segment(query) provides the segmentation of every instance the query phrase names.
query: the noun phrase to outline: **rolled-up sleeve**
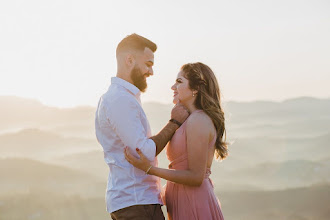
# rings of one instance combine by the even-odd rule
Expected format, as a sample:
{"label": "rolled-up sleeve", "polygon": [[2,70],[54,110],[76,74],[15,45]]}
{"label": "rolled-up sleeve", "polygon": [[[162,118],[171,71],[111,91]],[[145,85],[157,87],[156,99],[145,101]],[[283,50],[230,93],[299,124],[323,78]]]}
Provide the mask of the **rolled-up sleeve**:
{"label": "rolled-up sleeve", "polygon": [[112,100],[113,103],[105,110],[107,118],[111,126],[123,143],[131,149],[133,153],[137,155],[135,149],[139,148],[142,152],[150,161],[154,161],[155,158],[156,148],[155,142],[147,136],[147,132],[144,127],[141,120],[139,107],[137,102],[130,97],[123,96],[121,97],[117,97],[116,100]]}

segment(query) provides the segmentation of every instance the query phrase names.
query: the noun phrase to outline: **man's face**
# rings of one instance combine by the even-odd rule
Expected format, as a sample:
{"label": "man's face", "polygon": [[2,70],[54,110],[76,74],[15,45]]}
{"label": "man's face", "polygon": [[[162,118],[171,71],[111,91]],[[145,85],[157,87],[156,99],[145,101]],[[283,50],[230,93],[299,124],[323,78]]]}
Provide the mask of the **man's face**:
{"label": "man's face", "polygon": [[146,49],[142,53],[138,53],[136,56],[136,63],[134,67],[131,72],[131,78],[133,82],[133,83],[141,92],[145,92],[145,91],[147,87],[147,83],[146,78],[152,75],[153,75],[153,67],[152,69],[154,62],[154,55],[152,51],[148,48],[144,48]]}

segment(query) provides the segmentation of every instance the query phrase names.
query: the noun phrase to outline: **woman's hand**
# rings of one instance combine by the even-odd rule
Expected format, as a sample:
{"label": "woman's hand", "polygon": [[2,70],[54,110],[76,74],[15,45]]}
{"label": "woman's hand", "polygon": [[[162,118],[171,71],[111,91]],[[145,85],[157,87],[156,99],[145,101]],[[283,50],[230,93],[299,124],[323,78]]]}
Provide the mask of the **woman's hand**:
{"label": "woman's hand", "polygon": [[139,154],[140,158],[135,157],[130,151],[131,150],[127,147],[125,147],[124,154],[125,152],[125,157],[127,161],[137,168],[142,170],[146,172],[147,172],[151,165],[150,162],[141,151],[137,148],[136,147],[136,152]]}

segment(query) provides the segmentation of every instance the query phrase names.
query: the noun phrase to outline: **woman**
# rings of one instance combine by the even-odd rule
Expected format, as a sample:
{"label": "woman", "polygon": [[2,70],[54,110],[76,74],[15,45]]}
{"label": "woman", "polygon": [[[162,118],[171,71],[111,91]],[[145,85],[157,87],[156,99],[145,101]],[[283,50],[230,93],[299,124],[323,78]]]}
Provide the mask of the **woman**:
{"label": "woman", "polygon": [[218,159],[223,159],[228,155],[227,146],[223,140],[223,136],[225,132],[224,114],[220,104],[220,92],[216,77],[211,69],[206,65],[202,63],[191,63],[183,66],[177,77],[176,82],[172,87],[174,94],[173,101],[175,105],[179,102],[187,108],[191,114],[176,132],[169,143],[166,149],[166,153],[170,162],[169,169],[165,169],[151,166],[150,163],[142,153],[137,149],[140,159],[136,158],[130,153],[128,148],[125,149],[125,155],[127,160],[136,167],[144,171],[150,175],[154,175],[168,180],[166,185],[165,194],[165,200],[168,211],[168,218],[174,220],[195,219],[220,220],[224,219],[220,208],[220,204],[214,193],[212,182],[209,178],[210,170],[214,156]]}

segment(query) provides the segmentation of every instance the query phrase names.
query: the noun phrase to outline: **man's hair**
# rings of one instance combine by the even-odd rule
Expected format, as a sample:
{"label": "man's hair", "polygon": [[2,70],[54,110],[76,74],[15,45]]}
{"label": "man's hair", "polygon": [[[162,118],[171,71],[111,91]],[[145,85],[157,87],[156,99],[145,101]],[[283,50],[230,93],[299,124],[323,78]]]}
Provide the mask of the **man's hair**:
{"label": "man's hair", "polygon": [[119,53],[126,50],[131,49],[140,51],[144,51],[144,50],[146,47],[150,49],[153,53],[154,52],[157,50],[157,45],[151,41],[137,34],[133,33],[133,34],[126,36],[118,45],[116,51],[116,53],[117,57]]}

